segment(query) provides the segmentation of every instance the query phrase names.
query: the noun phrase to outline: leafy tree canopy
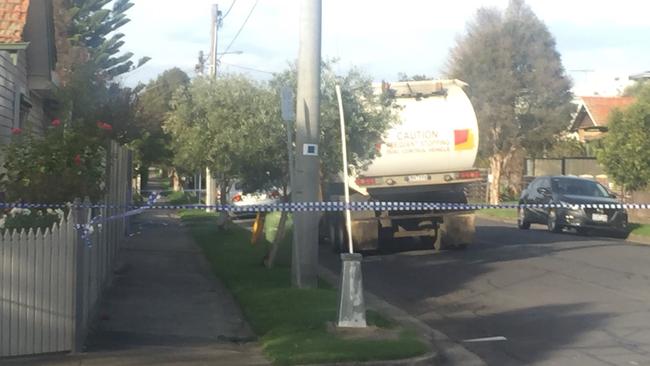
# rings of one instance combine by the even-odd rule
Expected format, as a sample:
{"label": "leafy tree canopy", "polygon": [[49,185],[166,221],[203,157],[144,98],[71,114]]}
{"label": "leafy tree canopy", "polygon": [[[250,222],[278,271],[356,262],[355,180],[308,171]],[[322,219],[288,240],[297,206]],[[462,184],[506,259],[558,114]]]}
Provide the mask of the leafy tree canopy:
{"label": "leafy tree canopy", "polygon": [[129,0],[64,0],[65,14],[67,21],[66,35],[73,46],[83,47],[88,53],[88,61],[94,63],[98,68],[102,76],[107,79],[112,79],[118,76],[131,71],[149,61],[149,57],[143,57],[136,64],[130,59],[135,55],[131,52],[121,53],[121,48],[125,43],[123,39],[125,35],[116,31],[129,22],[126,13],[134,4]]}
{"label": "leafy tree canopy", "polygon": [[186,87],[191,82],[187,74],[178,68],[173,68],[165,71],[154,80],[149,83],[138,96],[136,122],[137,126],[140,131],[140,136],[134,143],[138,153],[139,162],[145,167],[155,164],[171,164],[172,152],[170,146],[170,137],[163,130],[163,125],[171,108],[171,102],[176,91],[180,88]]}
{"label": "leafy tree canopy", "polygon": [[597,155],[598,159],[603,165],[607,173],[618,183],[630,191],[645,188],[650,181],[650,85],[646,84],[635,91],[637,99],[635,103],[622,110],[615,110],[610,116],[609,131],[604,139],[603,148]]}
{"label": "leafy tree canopy", "polygon": [[[345,117],[348,154],[348,163],[360,169],[369,163],[377,154],[376,144],[381,141],[382,136],[391,125],[397,121],[397,117],[392,100],[385,95],[377,93],[373,87],[371,77],[358,68],[352,68],[344,75],[338,76],[335,71],[337,60],[330,60],[322,63],[321,96],[321,119],[320,123],[321,135],[319,150],[321,161],[321,168],[324,176],[334,175],[341,171],[342,163],[340,136],[340,121],[338,105],[335,89],[336,84],[340,84]],[[295,90],[296,86],[297,75],[295,66],[275,76],[271,82],[272,89],[277,91],[283,86],[289,86]]]}
{"label": "leafy tree canopy", "polygon": [[260,148],[264,145],[258,139],[260,135],[258,131],[265,130],[274,125],[271,120],[277,123],[277,115],[267,108],[268,91],[259,83],[240,75],[228,75],[217,80],[203,77],[194,79],[190,85],[179,90],[173,101],[173,109],[163,128],[172,136],[172,146],[175,166],[195,171],[208,167],[217,174],[221,186],[226,186],[244,170],[252,152],[256,152],[255,159],[265,158]]}

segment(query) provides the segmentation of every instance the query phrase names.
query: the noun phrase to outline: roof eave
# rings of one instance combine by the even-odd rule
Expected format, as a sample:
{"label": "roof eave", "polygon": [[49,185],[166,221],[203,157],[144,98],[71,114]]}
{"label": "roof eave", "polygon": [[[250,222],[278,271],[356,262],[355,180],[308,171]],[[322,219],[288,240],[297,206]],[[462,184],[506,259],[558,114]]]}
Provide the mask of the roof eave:
{"label": "roof eave", "polygon": [[28,42],[18,42],[14,43],[0,43],[0,51],[4,51],[8,52],[11,56],[11,60],[14,65],[17,65],[18,61],[18,53],[27,49],[30,43]]}

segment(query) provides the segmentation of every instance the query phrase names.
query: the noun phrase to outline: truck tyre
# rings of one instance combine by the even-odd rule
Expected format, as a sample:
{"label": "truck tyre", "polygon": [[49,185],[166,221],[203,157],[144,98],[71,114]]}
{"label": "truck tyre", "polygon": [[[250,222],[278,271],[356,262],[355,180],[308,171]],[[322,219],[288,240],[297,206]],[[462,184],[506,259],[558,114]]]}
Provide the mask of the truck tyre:
{"label": "truck tyre", "polygon": [[475,234],[475,217],[473,213],[467,213],[469,214],[448,215],[443,218],[444,222],[442,229],[439,229],[441,240],[440,240],[442,249],[448,248],[463,249],[473,242]]}

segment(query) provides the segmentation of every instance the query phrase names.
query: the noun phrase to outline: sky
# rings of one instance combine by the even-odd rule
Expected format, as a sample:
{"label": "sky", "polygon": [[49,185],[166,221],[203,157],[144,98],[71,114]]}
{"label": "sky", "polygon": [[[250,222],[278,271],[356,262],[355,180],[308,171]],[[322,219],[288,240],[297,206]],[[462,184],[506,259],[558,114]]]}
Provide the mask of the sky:
{"label": "sky", "polygon": [[[126,34],[123,51],[133,51],[137,57],[148,56],[153,59],[143,67],[125,76],[122,81],[129,86],[148,81],[166,69],[177,66],[193,76],[199,50],[209,52],[211,5],[217,3],[224,14],[230,9],[219,30],[218,50],[223,53],[231,42],[230,50],[242,53],[222,55],[218,72],[240,72],[258,79],[268,79],[272,72],[281,71],[298,56],[299,0],[186,0],[134,0],[135,6],[127,12],[131,22],[119,30]],[[466,24],[483,5],[505,9],[509,0],[476,0],[444,1],[418,0],[323,0],[322,47],[323,58],[340,58],[340,73],[353,65],[361,67],[376,80],[396,80],[398,73],[419,74],[440,77],[450,50],[458,37],[464,33]],[[628,83],[630,75],[650,70],[650,2],[638,0],[597,1],[591,0],[527,0],[528,4],[554,35],[565,69],[574,82],[574,94],[579,95],[615,95]],[[249,13],[250,17],[247,23],[241,28]],[[232,42],[240,28],[242,33]]]}

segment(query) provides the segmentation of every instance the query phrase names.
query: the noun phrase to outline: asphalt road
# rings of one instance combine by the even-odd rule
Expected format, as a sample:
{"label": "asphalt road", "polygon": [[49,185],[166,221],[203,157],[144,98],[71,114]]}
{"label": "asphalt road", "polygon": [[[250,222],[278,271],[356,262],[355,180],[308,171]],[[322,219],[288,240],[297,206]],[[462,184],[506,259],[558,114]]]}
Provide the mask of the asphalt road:
{"label": "asphalt road", "polygon": [[[535,226],[527,231],[518,229],[512,225],[478,220],[477,243],[463,251],[445,251],[438,253],[428,250],[365,256],[363,265],[364,287],[368,290],[446,334],[491,365],[650,365],[650,246],[634,245],[618,239],[570,234],[554,234],[546,232],[542,226]],[[338,271],[338,257],[327,248],[321,248],[320,263]],[[506,339],[480,342],[465,342],[469,339],[501,336]],[[403,240],[392,244],[397,246],[410,244]]]}

